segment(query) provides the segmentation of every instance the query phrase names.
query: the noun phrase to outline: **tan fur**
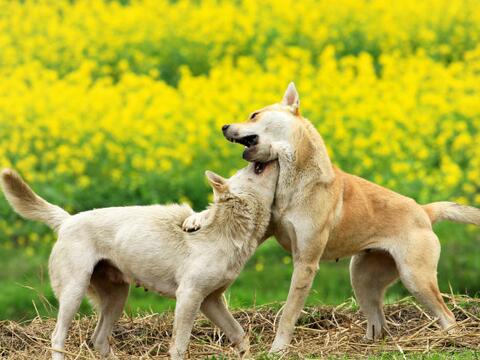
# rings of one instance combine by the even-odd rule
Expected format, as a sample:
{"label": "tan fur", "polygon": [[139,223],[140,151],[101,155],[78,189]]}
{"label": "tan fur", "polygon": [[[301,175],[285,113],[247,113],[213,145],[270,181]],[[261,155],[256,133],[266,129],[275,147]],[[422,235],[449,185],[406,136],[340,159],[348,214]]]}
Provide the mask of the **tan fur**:
{"label": "tan fur", "polygon": [[58,320],[52,338],[52,359],[64,359],[64,345],[69,325],[86,293],[99,312],[99,320],[92,338],[95,347],[103,357],[113,356],[108,339],[114,324],[121,314],[128,295],[130,282],[140,285],[164,295],[177,299],[170,356],[174,359],[182,359],[186,352],[194,319],[199,309],[213,322],[222,329],[241,355],[248,354],[248,340],[242,328],[229,312],[222,298],[223,292],[235,279],[264,236],[271,217],[271,210],[278,174],[278,165],[275,161],[268,164],[260,174],[252,163],[227,180],[211,172],[205,173],[214,191],[215,199],[201,229],[192,233],[182,232],[181,223],[194,212],[186,205],[159,205],[96,209],[71,216],[61,209],[47,202],[36,195],[17,173],[11,170],[4,170],[1,177],[4,193],[16,211],[27,218],[43,221],[58,231],[59,237],[52,250],[49,263],[49,271],[52,287],[59,302]]}
{"label": "tan fur", "polygon": [[[351,278],[353,287],[361,308],[368,318],[366,338],[374,339],[383,335],[386,324],[382,308],[383,296],[386,288],[399,277],[410,292],[438,318],[441,326],[446,329],[456,324],[453,315],[444,303],[438,288],[436,274],[437,264],[440,254],[440,244],[432,229],[432,222],[449,220],[480,225],[480,209],[446,202],[434,203],[422,206],[411,199],[361,178],[346,173],[332,166],[321,136],[310,122],[299,115],[299,100],[294,85],[290,84],[281,103],[262,108],[254,121],[229,125],[224,128],[224,136],[237,142],[246,136],[257,135],[258,142],[245,150],[243,156],[249,161],[270,161],[288,152],[291,161],[281,163],[269,235],[274,235],[279,243],[293,254],[294,271],[288,296],[279,324],[271,352],[281,352],[287,348],[293,334],[294,326],[308,294],[320,260],[329,260],[351,256]],[[199,228],[198,215],[193,215]],[[192,223],[192,219],[187,219],[186,224]]]}
{"label": "tan fur", "polygon": [[462,223],[478,225],[480,226],[480,211],[476,208],[469,206],[462,205],[451,202],[437,202],[425,205],[424,204],[423,208],[427,213],[433,224],[439,221],[448,220]]}

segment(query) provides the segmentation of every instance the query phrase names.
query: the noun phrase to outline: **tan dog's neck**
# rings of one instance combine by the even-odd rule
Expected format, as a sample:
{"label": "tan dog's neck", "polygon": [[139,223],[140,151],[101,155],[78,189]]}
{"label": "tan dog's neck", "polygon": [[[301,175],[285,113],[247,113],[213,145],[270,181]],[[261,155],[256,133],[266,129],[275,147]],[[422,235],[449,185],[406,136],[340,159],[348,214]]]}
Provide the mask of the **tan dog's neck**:
{"label": "tan dog's neck", "polygon": [[[312,194],[316,192],[316,188],[320,185],[331,188],[336,176],[322,138],[311,123],[298,115],[295,120],[295,126],[288,141],[293,151],[293,155],[290,161],[282,161],[286,166],[282,167],[279,175],[273,208],[273,222],[277,221],[284,216],[287,209],[291,208],[293,203],[302,203],[310,201]],[[277,151],[279,158],[285,155],[282,150]]]}
{"label": "tan dog's neck", "polygon": [[298,124],[293,134],[293,143],[297,144],[295,160],[295,167],[300,171],[306,171],[310,172],[312,168],[318,169],[319,180],[323,183],[330,183],[335,179],[335,174],[325,145],[323,139],[310,121],[298,115]]}

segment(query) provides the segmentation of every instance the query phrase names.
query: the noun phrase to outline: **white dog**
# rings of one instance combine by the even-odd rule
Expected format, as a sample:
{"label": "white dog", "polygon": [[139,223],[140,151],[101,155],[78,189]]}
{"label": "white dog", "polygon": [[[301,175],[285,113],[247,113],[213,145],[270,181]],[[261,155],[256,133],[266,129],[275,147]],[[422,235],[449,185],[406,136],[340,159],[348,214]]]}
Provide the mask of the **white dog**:
{"label": "white dog", "polygon": [[213,189],[215,200],[201,230],[190,233],[182,231],[182,222],[194,212],[187,205],[117,207],[92,210],[72,216],[59,207],[49,203],[35,194],[16,172],[7,169],[2,172],[1,184],[7,199],[16,212],[26,218],[42,221],[58,232],[58,239],[53,248],[49,263],[49,272],[52,286],[59,301],[58,320],[52,337],[53,359],[64,359],[64,345],[69,326],[85,294],[90,298],[97,307],[100,317],[92,338],[95,347],[102,356],[113,356],[108,340],[114,323],[121,315],[129,290],[129,283],[136,283],[170,297],[176,297],[175,319],[170,355],[174,359],[182,359],[187,348],[195,316],[199,309],[214,323],[224,331],[241,355],[248,351],[248,341],[243,330],[227,309],[222,297],[223,292],[235,279],[265,233],[270,220],[271,210],[278,174],[278,165],[276,161],[263,164],[251,164],[227,180],[211,172],[205,173]]}

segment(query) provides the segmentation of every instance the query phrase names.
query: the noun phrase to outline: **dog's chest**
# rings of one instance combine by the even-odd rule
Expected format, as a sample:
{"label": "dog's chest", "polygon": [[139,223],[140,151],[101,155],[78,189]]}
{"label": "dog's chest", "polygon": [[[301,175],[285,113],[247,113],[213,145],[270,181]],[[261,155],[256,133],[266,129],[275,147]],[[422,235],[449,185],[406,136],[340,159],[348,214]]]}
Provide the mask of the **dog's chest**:
{"label": "dog's chest", "polygon": [[292,230],[289,222],[284,215],[286,211],[276,211],[274,208],[272,211],[272,215],[273,233],[276,239],[283,248],[288,251],[291,251],[292,247]]}

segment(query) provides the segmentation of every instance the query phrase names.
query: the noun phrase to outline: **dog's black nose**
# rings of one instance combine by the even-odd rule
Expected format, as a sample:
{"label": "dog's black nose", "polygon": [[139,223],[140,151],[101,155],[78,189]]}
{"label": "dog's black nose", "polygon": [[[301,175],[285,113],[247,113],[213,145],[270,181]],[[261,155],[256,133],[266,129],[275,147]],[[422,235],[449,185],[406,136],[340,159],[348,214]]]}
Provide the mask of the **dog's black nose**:
{"label": "dog's black nose", "polygon": [[225,132],[227,131],[230,126],[231,125],[223,125],[222,127],[222,131]]}

